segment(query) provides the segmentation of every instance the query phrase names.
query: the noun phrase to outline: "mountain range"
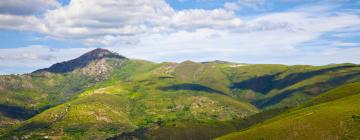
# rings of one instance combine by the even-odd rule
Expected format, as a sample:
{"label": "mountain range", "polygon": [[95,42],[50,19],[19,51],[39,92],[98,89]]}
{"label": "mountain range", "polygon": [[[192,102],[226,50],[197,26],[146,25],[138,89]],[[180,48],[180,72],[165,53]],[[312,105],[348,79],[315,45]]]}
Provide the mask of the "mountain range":
{"label": "mountain range", "polygon": [[180,63],[170,62],[156,63],[144,60],[130,59],[105,49],[95,49],[75,59],[55,64],[48,68],[37,70],[31,73],[19,75],[0,75],[0,139],[172,139],[176,140],[193,139],[338,139],[360,139],[360,65],[347,63],[343,64],[333,64],[321,66],[301,65],[261,64],[250,64],[221,61],[200,62],[186,61]]}

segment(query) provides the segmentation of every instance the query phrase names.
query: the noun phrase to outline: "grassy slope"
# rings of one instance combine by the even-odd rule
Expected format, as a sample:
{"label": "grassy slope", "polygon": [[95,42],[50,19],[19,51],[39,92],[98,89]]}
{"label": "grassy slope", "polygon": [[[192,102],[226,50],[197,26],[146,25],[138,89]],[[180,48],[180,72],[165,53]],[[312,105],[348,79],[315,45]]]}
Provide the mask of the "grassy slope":
{"label": "grassy slope", "polygon": [[127,103],[126,99],[120,96],[107,94],[105,95],[95,95],[77,99],[50,109],[30,119],[15,129],[9,134],[12,135],[15,133],[24,137],[40,138],[46,136],[51,136],[55,138],[59,137],[64,138],[81,139],[89,139],[109,137],[109,136],[114,135],[120,132],[125,132],[134,127],[129,120],[127,107],[123,105]]}
{"label": "grassy slope", "polygon": [[[315,67],[316,68],[308,72],[300,72],[298,78],[303,76],[308,78],[298,81],[294,78],[295,83],[286,87],[279,91],[272,92],[268,93],[273,97],[267,98],[271,100],[267,100],[269,104],[264,108],[275,108],[285,106],[297,106],[321,94],[344,84],[353,82],[360,81],[360,69],[359,65],[343,64],[339,65],[335,65]],[[283,97],[285,94],[285,99],[278,100],[278,97]],[[285,83],[292,79],[287,80],[284,80]],[[275,94],[272,93],[279,93]]]}
{"label": "grassy slope", "polygon": [[[92,62],[87,66],[69,73],[58,73],[58,74],[46,72],[26,74],[22,75],[16,75],[0,76],[0,92],[2,96],[0,98],[0,104],[4,104],[21,107],[28,108],[39,108],[44,107],[48,105],[55,105],[67,101],[83,91],[87,88],[93,85],[98,82],[104,81],[106,79],[100,79],[96,76],[100,76],[105,75],[112,73],[113,69],[118,69],[123,62],[122,60],[112,59],[104,59]],[[96,75],[97,70],[95,68],[99,65],[103,65],[109,70],[100,74],[102,75]]]}
{"label": "grassy slope", "polygon": [[[87,88],[92,86],[96,83],[102,81],[97,79],[97,77],[86,72],[90,72],[89,70],[87,71],[77,70],[71,73],[57,74],[48,73],[48,72],[19,75],[0,76],[0,119],[0,133],[11,125],[18,123],[48,108],[65,102],[72,99]],[[107,59],[108,64],[110,64],[106,66],[109,68],[117,68],[120,62],[116,60],[112,59]],[[100,60],[95,62],[91,63],[83,69],[85,70],[99,64]]]}
{"label": "grassy slope", "polygon": [[288,113],[284,113],[274,118],[254,126],[246,130],[229,134],[219,138],[220,139],[360,139],[360,111],[358,107],[360,104],[360,89],[359,82],[345,85],[330,91],[306,103],[302,106],[294,109]]}
{"label": "grassy slope", "polygon": [[[180,121],[192,122],[202,124],[209,124],[241,117],[256,113],[258,110],[250,104],[239,102],[223,95],[215,95],[203,92],[163,92],[146,90],[146,93],[140,90],[130,91],[126,89],[133,85],[126,85],[126,83],[121,83],[118,85],[99,89],[94,91],[90,91],[77,99],[48,110],[36,116],[29,120],[24,124],[14,130],[15,134],[23,137],[32,133],[35,138],[37,134],[42,137],[46,135],[54,138],[58,137],[79,139],[77,138],[89,139],[110,137],[133,129],[159,123],[161,121],[173,125]],[[14,136],[14,133],[9,134]]]}
{"label": "grassy slope", "polygon": [[[282,75],[278,76],[279,79],[284,78],[288,75],[295,73],[298,73],[310,71],[314,71],[324,69],[331,67],[339,67],[337,66],[326,66],[322,67],[304,66],[290,66],[292,67],[281,65],[252,65],[236,67],[231,66],[234,64],[206,64],[206,65],[189,61],[187,61],[179,64],[169,63],[160,64],[155,68],[145,74],[136,75],[137,79],[142,79],[141,82],[144,82],[147,87],[155,83],[164,86],[164,80],[154,80],[158,78],[174,79],[178,82],[168,83],[168,85],[175,85],[179,83],[198,83],[210,87],[218,86],[216,87],[228,87],[229,83],[237,79],[244,80],[259,76],[275,74],[282,72]],[[251,124],[256,123],[258,119],[252,120],[252,118],[248,118],[246,123],[242,123],[245,121],[236,121],[231,123],[239,123],[243,126],[233,125],[229,125],[225,123],[219,123],[215,125],[203,125],[205,124],[196,125],[192,124],[185,127],[171,127],[172,123],[168,123],[164,126],[156,129],[148,128],[150,129],[143,129],[141,128],[131,133],[117,137],[119,139],[126,138],[130,136],[159,139],[180,139],[197,138],[210,139],[220,134],[243,128]],[[274,113],[270,112],[256,116],[262,120],[269,118],[284,110],[280,110]],[[214,131],[213,135],[206,135],[208,136],[201,135],[210,130]],[[221,90],[221,88],[215,88],[225,92],[227,94],[233,94],[228,92],[230,90]],[[218,82],[212,82],[213,85],[207,84],[206,81],[210,81],[212,80]],[[207,70],[212,72],[212,74],[204,74]],[[228,76],[226,80],[222,77],[226,77],[229,73],[233,75]],[[206,80],[202,80],[202,76],[207,76]],[[160,96],[165,95],[162,92]]]}
{"label": "grassy slope", "polygon": [[[55,74],[43,75],[34,75],[30,80],[33,85],[34,90],[25,89],[23,94],[20,90],[7,90],[11,93],[3,95],[15,96],[10,99],[25,98],[18,102],[14,102],[14,106],[28,107],[29,101],[36,101],[35,109],[64,102],[76,98],[79,93],[86,89],[88,89],[73,102],[93,96],[92,92],[103,88],[108,89],[122,89],[123,95],[122,100],[128,100],[126,106],[131,106],[129,113],[130,119],[128,126],[136,126],[125,129],[116,129],[115,132],[119,133],[133,129],[144,127],[165,120],[167,125],[171,126],[175,124],[174,130],[181,128],[177,122],[193,120],[201,125],[196,126],[192,123],[182,129],[194,128],[194,130],[201,128],[204,130],[220,126],[228,127],[230,131],[234,131],[233,125],[219,124],[208,126],[208,124],[227,121],[250,115],[259,111],[254,107],[245,102],[248,101],[253,101],[256,105],[256,101],[270,102],[275,101],[274,103],[267,105],[271,107],[280,107],[298,105],[310,99],[327,90],[338,86],[350,81],[356,81],[358,77],[359,67],[346,67],[342,68],[343,65],[333,65],[317,67],[311,66],[260,65],[246,65],[209,63],[204,64],[187,61],[179,64],[175,63],[164,63],[156,64],[151,62],[139,60],[130,60],[119,66],[114,62],[110,62],[111,66],[116,66],[108,79],[102,82],[97,82],[92,76],[85,76],[80,73],[71,73],[59,75]],[[265,87],[269,86],[269,91],[262,93],[258,91],[258,87],[251,84],[244,88],[232,88],[231,85],[258,78],[259,77],[265,77],[265,82],[261,80],[255,80],[260,87]],[[162,90],[163,88],[175,85],[179,87],[185,84],[191,84],[190,88],[188,87],[166,90]],[[292,90],[296,91],[282,100],[278,100],[277,96]],[[281,86],[275,85],[268,85],[266,76],[270,76],[270,82],[279,82]],[[208,89],[215,90],[230,96],[226,96],[215,93],[210,93]],[[340,82],[326,82],[338,78],[346,80]],[[159,129],[150,132],[173,130],[166,126],[165,129]],[[313,73],[328,68],[337,68],[320,73]],[[101,133],[100,136],[110,136],[114,133]],[[83,105],[98,107],[95,105],[84,102]],[[97,130],[91,130],[94,134],[98,132]],[[4,118],[4,122],[10,122]],[[73,137],[73,133],[68,135]],[[62,120],[66,122],[69,120]]]}
{"label": "grassy slope", "polygon": [[360,82],[354,82],[356,83],[351,83],[344,85],[338,87],[325,93],[314,98],[306,102],[297,108],[302,108],[310,106],[327,102],[331,101],[345,97],[360,93]]}
{"label": "grassy slope", "polygon": [[[272,66],[264,65],[255,65],[253,70],[252,65],[236,68],[238,69],[230,68],[226,69],[228,75],[233,78],[231,87],[233,96],[242,99],[250,101],[257,106],[263,109],[267,109],[297,106],[318,95],[343,84],[356,81],[360,81],[360,68],[358,65],[348,64],[337,64],[339,65],[316,66],[290,66],[276,65]],[[260,75],[255,74],[260,72]],[[268,69],[264,66],[270,67]]]}
{"label": "grassy slope", "polygon": [[[340,65],[316,67],[310,66],[295,66],[273,65],[252,65],[233,67],[235,64],[222,64],[212,63],[204,64],[187,61],[179,64],[169,63],[154,64],[150,62],[138,60],[132,60],[118,68],[114,63],[115,68],[113,74],[107,82],[110,85],[118,80],[148,80],[152,78],[167,77],[173,77],[181,83],[194,83],[203,85],[222,92],[238,99],[251,101],[257,105],[265,103],[265,107],[279,107],[297,105],[320,93],[325,92],[320,89],[330,89],[349,81],[359,79],[359,76],[349,76],[341,79],[347,79],[342,82],[331,84],[325,82],[334,79],[341,81],[336,77],[343,77],[360,71],[359,67],[351,68],[345,68],[329,73],[310,76],[306,79],[301,80],[296,83],[279,88],[273,87],[268,85],[266,81],[257,80],[255,84],[263,87],[269,86],[269,92],[265,93],[259,93],[253,85],[251,84],[243,88],[231,88],[232,84],[237,83],[258,77],[270,75],[276,75],[277,80],[289,81],[293,75],[324,69],[331,67],[342,66]],[[40,74],[13,76],[2,76],[0,79],[0,92],[2,95],[0,98],[0,104],[19,107],[28,110],[37,110],[64,102],[72,98],[97,82],[93,76],[85,75],[75,71],[75,73],[59,74]],[[283,99],[277,97],[285,95]],[[321,87],[323,88],[316,88],[316,86]],[[275,74],[282,73],[279,75]]]}
{"label": "grassy slope", "polygon": [[200,84],[219,90],[223,92],[228,93],[230,92],[228,86],[230,82],[226,76],[221,70],[221,65],[212,63],[205,64],[188,61],[185,61],[175,66],[173,71],[172,73],[177,80],[189,83],[196,83]]}
{"label": "grassy slope", "polygon": [[[200,126],[207,130],[212,127],[216,127],[216,123],[227,121],[237,118],[241,118],[258,112],[257,108],[248,103],[239,101],[224,95],[200,90],[194,91],[190,89],[178,90],[163,90],[162,87],[175,85],[183,82],[171,77],[159,73],[167,63],[155,64],[144,61],[128,61],[108,80],[93,87],[87,90],[74,100],[48,110],[34,117],[10,132],[8,136],[13,135],[26,136],[32,133],[34,137],[48,135],[53,137],[72,138],[95,138],[99,137],[104,138],[112,136],[137,128],[147,127],[150,125],[162,122],[167,125],[177,128],[183,127],[188,128]],[[188,126],[180,125],[180,121],[190,122]],[[121,128],[109,128],[105,126],[124,126]],[[107,131],[96,129],[103,126]],[[111,113],[114,111],[123,113]],[[127,120],[122,122],[117,122],[120,120]],[[122,108],[117,107],[122,106]]]}

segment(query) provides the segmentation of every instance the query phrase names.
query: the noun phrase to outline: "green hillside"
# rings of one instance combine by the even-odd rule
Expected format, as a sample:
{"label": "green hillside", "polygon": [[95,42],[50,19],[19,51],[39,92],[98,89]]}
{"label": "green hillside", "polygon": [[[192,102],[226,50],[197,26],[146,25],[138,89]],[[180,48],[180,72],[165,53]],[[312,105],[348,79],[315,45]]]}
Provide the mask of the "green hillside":
{"label": "green hillside", "polygon": [[360,82],[354,82],[356,83],[351,83],[340,86],[336,88],[318,96],[310,100],[298,107],[299,108],[307,107],[310,106],[327,102],[331,101],[345,97],[360,93]]}
{"label": "green hillside", "polygon": [[[72,99],[89,87],[96,85],[96,84],[105,80],[100,77],[92,72],[91,68],[104,63],[108,65],[107,67],[116,68],[122,61],[110,59],[100,61],[92,62],[84,68],[76,70],[70,73],[54,73],[44,72],[21,75],[0,76],[0,107],[1,105],[0,116],[7,118],[15,122],[21,121],[26,119],[53,106],[63,103]],[[0,121],[0,133],[2,130],[2,123],[8,123],[8,121]],[[109,69],[109,73],[113,72]]]}
{"label": "green hillside", "polygon": [[[360,66],[355,64],[337,64],[322,66],[297,65],[291,66],[272,64],[245,64],[217,61],[199,63],[190,61],[179,63],[168,62],[158,63],[142,60],[128,59],[122,56],[103,49],[97,49],[72,60],[58,63],[48,68],[42,69],[29,74],[0,76],[0,139],[18,138],[51,139],[177,139],[211,139],[250,127],[259,126],[267,120],[273,118],[282,118],[286,112],[295,112],[324,104],[324,110],[332,107],[330,102],[348,96],[354,95],[359,91],[360,71]],[[323,107],[318,107],[320,111]]]}
{"label": "green hillside", "polygon": [[313,66],[290,66],[280,71],[276,69],[274,70],[268,68],[264,68],[272,71],[268,73],[260,76],[252,76],[245,80],[233,82],[231,86],[235,95],[250,101],[259,108],[266,109],[297,106],[314,97],[343,84],[360,80],[360,68],[358,65],[346,64],[340,65],[332,65],[315,67]]}
{"label": "green hillside", "polygon": [[232,133],[219,138],[220,139],[360,139],[360,111],[358,107],[360,104],[360,82],[352,83],[335,89],[323,94],[324,95],[319,96],[305,104],[301,107],[294,109],[288,113],[284,113],[274,118],[239,132]]}
{"label": "green hillside", "polygon": [[[15,135],[19,137],[32,137],[36,138],[40,137],[61,138],[87,139],[104,138],[109,137],[139,128],[149,127],[154,125],[175,126],[182,127],[180,121],[188,122],[189,128],[193,125],[206,125],[229,121],[236,118],[241,118],[258,112],[257,108],[248,103],[238,101],[226,96],[215,93],[204,91],[164,91],[154,88],[158,85],[145,86],[141,85],[146,83],[121,82],[112,86],[86,91],[74,100],[47,110],[32,118],[13,130],[9,135]],[[169,79],[166,84],[175,82]]]}

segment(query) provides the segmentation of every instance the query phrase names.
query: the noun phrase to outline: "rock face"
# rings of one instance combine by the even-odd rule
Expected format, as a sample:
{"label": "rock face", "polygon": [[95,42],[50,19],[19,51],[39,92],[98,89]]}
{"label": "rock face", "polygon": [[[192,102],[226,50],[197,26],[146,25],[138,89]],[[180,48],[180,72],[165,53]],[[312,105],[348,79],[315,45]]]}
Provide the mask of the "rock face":
{"label": "rock face", "polygon": [[123,60],[125,59],[115,59],[112,64],[109,64],[107,60],[108,60],[108,58],[104,58],[97,61],[95,61],[80,69],[77,69],[73,72],[78,73],[79,73],[83,75],[87,75],[95,77],[95,80],[98,81],[106,80],[110,75],[110,74],[113,70],[114,67],[117,67],[121,65],[124,61]]}
{"label": "rock face", "polygon": [[98,48],[83,55],[77,58],[72,60],[59,63],[55,64],[48,68],[38,70],[32,73],[44,72],[59,73],[64,73],[74,71],[75,69],[87,67],[86,66],[95,60],[100,60],[104,58],[128,59],[118,54],[105,49]]}

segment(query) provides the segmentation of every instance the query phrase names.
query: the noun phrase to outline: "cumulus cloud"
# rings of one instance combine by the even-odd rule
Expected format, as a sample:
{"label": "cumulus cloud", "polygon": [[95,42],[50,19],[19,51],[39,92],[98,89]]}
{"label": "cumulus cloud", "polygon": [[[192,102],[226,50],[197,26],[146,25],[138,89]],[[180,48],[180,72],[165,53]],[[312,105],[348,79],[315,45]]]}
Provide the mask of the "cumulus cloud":
{"label": "cumulus cloud", "polygon": [[47,28],[39,19],[34,16],[26,16],[8,15],[4,15],[0,14],[0,28],[6,29],[21,30],[28,30],[38,32],[44,32],[48,29]]}
{"label": "cumulus cloud", "polygon": [[105,45],[113,45],[113,38],[117,38],[121,41],[130,36],[134,36],[143,34],[166,33],[182,30],[194,30],[200,28],[215,28],[219,29],[234,28],[238,27],[242,25],[242,21],[232,12],[221,9],[208,10],[200,9],[193,9],[176,11],[163,0],[153,1],[146,0],[124,1],[110,0],[106,1],[100,0],[94,0],[90,1],[84,0],[72,0],[68,6],[52,10],[46,13],[44,18],[45,24],[48,28],[48,34],[55,37],[68,39],[68,38],[84,39],[85,44],[99,43]]}
{"label": "cumulus cloud", "polygon": [[46,12],[44,20],[49,29],[48,34],[62,38],[83,38],[95,36],[116,35],[122,35],[124,36],[138,34],[146,32],[148,28],[152,28],[161,22],[167,20],[167,15],[173,13],[172,8],[163,1],[136,0],[132,1],[105,0],[72,0],[67,6]]}
{"label": "cumulus cloud", "polygon": [[28,30],[43,33],[47,30],[47,28],[42,21],[42,20],[35,16],[37,13],[41,13],[46,11],[47,10],[59,7],[60,5],[58,1],[56,0],[1,0],[0,3],[0,29],[26,30]]}
{"label": "cumulus cloud", "polygon": [[[221,8],[209,10],[201,9],[195,9],[175,10],[163,0],[152,1],[148,0],[119,1],[117,0],[72,0],[68,5],[45,11],[42,17],[30,16],[8,15],[0,15],[0,28],[28,30],[40,32],[53,38],[74,40],[81,40],[86,45],[92,46],[98,44],[108,46],[123,44],[128,45],[134,45],[140,43],[143,37],[159,34],[171,34],[184,31],[193,32],[200,29],[208,29],[217,30],[225,32],[242,33],[276,30],[286,30],[291,33],[298,32],[300,37],[302,32],[312,32],[312,34],[318,34],[340,28],[359,24],[359,17],[353,14],[349,14],[345,13],[329,15],[322,15],[321,12],[330,9],[322,8],[326,6],[319,6],[311,9],[316,9],[316,11],[302,10],[297,9],[289,12],[270,14],[255,17],[251,19],[243,20],[227,7],[225,2],[225,8]],[[265,0],[238,0],[232,3],[239,6],[254,7],[260,6],[264,4]],[[47,4],[51,6],[57,4]],[[47,3],[55,3],[50,1]]]}
{"label": "cumulus cloud", "polygon": [[50,8],[54,8],[60,6],[60,5],[57,0],[1,0],[0,3],[0,14],[20,15],[29,15],[46,10]]}
{"label": "cumulus cloud", "polygon": [[[247,17],[236,16],[236,9],[243,7],[257,8],[265,4],[264,0],[238,0],[229,5],[215,9],[194,9],[176,10],[163,0],[134,0],[130,1],[110,0],[72,0],[68,5],[47,9],[41,16],[12,13],[8,14],[0,13],[0,28],[7,29],[36,31],[52,38],[70,40],[81,40],[85,45],[92,46],[99,44],[132,58],[138,58],[156,61],[182,61],[188,59],[203,61],[218,59],[233,61],[255,63],[274,63],[297,64],[305,63],[316,64],[325,64],[329,62],[359,62],[360,51],[356,47],[359,43],[347,42],[330,42],[328,47],[315,45],[311,48],[317,48],[316,52],[307,50],[302,47],[304,43],[319,39],[323,35],[335,31],[340,38],[351,32],[357,32],[360,25],[360,17],[352,11],[334,11],[335,7],[324,5],[308,6],[275,13],[269,13]],[[38,68],[44,67],[56,62],[71,59],[91,49],[85,48],[50,49],[52,47],[36,46],[0,50],[0,67],[8,65],[15,66],[27,65]],[[339,46],[344,46],[340,50]],[[357,29],[354,31],[349,29]]]}
{"label": "cumulus cloud", "polygon": [[[117,38],[121,41],[128,36],[134,36],[146,34],[161,33],[167,33],[182,30],[194,30],[200,28],[209,28],[218,29],[239,28],[242,24],[242,20],[233,12],[222,9],[205,10],[203,9],[192,9],[177,11],[175,10],[163,0],[152,1],[150,0],[137,0],[131,1],[105,0],[72,0],[68,5],[51,10],[46,11],[41,17],[27,16],[1,15],[0,20],[4,21],[0,24],[0,28],[13,29],[35,30],[55,38],[64,39],[78,39],[83,40],[85,44],[91,45],[98,43],[104,45],[113,45],[113,40],[108,38]],[[13,23],[18,26],[10,26]]]}

